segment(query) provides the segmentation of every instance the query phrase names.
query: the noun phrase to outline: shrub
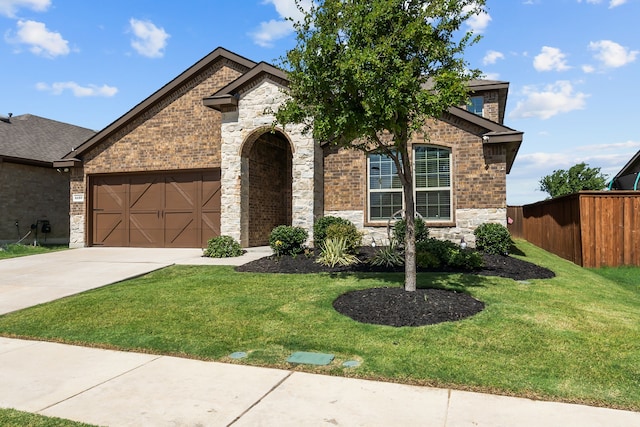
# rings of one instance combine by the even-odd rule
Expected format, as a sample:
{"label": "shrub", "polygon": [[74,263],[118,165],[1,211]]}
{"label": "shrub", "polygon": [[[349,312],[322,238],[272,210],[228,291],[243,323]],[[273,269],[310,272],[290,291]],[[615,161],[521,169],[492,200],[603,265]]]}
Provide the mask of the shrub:
{"label": "shrub", "polygon": [[483,223],[473,231],[476,238],[476,248],[488,254],[508,255],[509,252],[513,243],[508,230],[505,226],[495,223]]}
{"label": "shrub", "polygon": [[456,244],[450,241],[440,240],[434,238],[430,238],[416,244],[416,266],[423,268],[460,268],[468,270],[472,270],[483,265],[483,260],[481,254],[471,249],[462,249]]}
{"label": "shrub", "polygon": [[481,254],[476,251],[469,249],[455,248],[457,249],[452,250],[449,256],[449,266],[455,268],[460,268],[468,270],[472,270],[483,266],[484,262]]}
{"label": "shrub", "polygon": [[219,236],[208,240],[207,247],[204,251],[204,256],[216,258],[235,257],[243,255],[243,251],[239,243],[229,236]]}
{"label": "shrub", "polygon": [[440,267],[441,263],[439,258],[435,255],[430,252],[425,251],[416,252],[416,265],[421,268],[430,269],[436,269]]}
{"label": "shrub", "polygon": [[[422,218],[417,216],[415,219],[415,239],[416,243],[427,240],[429,236],[429,231]],[[392,238],[399,244],[403,245],[405,241],[406,229],[406,220],[403,219],[396,222],[393,227],[393,234]]]}
{"label": "shrub", "polygon": [[329,239],[334,239],[344,237],[345,239],[345,247],[347,252],[351,254],[356,254],[361,245],[362,239],[362,233],[358,231],[354,224],[347,220],[345,223],[338,223],[338,222],[330,224],[326,229],[325,241]]}
{"label": "shrub", "polygon": [[397,249],[397,245],[392,241],[391,245],[383,248],[379,249],[369,261],[369,264],[373,266],[390,268],[395,267],[404,266],[404,257],[402,252]]}
{"label": "shrub", "polygon": [[348,220],[340,217],[330,216],[326,216],[317,220],[314,224],[313,231],[314,245],[319,248],[323,245],[322,244],[327,237],[327,229],[330,225],[337,224],[349,224],[354,225]]}
{"label": "shrub", "polygon": [[344,237],[327,237],[324,241],[321,248],[321,252],[317,259],[318,263],[332,267],[337,265],[346,266],[354,264],[359,262],[358,258],[349,252],[348,247],[347,238],[343,236]]}
{"label": "shrub", "polygon": [[308,237],[307,231],[300,227],[282,225],[274,228],[270,235],[269,244],[276,256],[287,255],[296,255],[304,251],[303,246]]}

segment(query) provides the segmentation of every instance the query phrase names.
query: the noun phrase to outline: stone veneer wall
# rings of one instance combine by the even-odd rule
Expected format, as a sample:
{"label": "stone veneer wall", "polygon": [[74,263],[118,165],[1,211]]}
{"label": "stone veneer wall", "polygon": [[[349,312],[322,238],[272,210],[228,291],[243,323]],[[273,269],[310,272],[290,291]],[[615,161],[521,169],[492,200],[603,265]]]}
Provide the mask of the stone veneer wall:
{"label": "stone veneer wall", "polygon": [[[238,104],[238,111],[223,114],[222,126],[221,177],[222,194],[221,199],[221,234],[228,235],[241,242],[242,246],[247,246],[249,240],[248,235],[248,162],[243,156],[243,146],[247,141],[271,130],[274,119],[273,115],[268,113],[268,108],[276,109],[282,103],[286,96],[275,83],[265,79],[240,96]],[[301,227],[308,231],[311,239],[314,220],[319,208],[318,185],[321,179],[316,175],[322,171],[314,167],[323,153],[310,135],[303,135],[303,125],[287,126],[286,131],[278,129],[290,142],[292,150],[292,225]]]}
{"label": "stone veneer wall", "polygon": [[[448,240],[459,243],[463,237],[468,244],[473,247],[475,244],[474,230],[480,225],[488,222],[501,224],[506,226],[506,208],[501,208],[497,209],[461,209],[456,211],[456,225],[451,227],[439,227],[428,226],[430,237],[434,237],[442,240]],[[377,245],[387,245],[389,242],[389,231],[386,223],[383,225],[373,227],[364,225],[364,212],[360,210],[339,210],[335,211],[325,211],[324,216],[337,216],[350,220],[359,229],[363,232],[363,245],[370,245],[374,243]]]}
{"label": "stone veneer wall", "polygon": [[70,217],[70,247],[81,247],[88,244],[86,232],[89,197],[88,180],[86,176],[97,173],[114,173],[219,168],[221,163],[220,134],[221,114],[203,105],[203,98],[208,97],[248,70],[224,58],[214,62],[113,134],[108,137],[91,150],[84,154],[83,166],[71,169],[71,194],[85,194],[85,202],[71,202]]}

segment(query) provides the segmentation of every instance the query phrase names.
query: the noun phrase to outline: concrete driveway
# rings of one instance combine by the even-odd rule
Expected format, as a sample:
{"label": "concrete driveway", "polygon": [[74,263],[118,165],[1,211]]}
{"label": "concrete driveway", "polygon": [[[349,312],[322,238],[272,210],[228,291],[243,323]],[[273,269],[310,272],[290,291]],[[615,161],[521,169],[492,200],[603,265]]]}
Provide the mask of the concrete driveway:
{"label": "concrete driveway", "polygon": [[239,265],[270,254],[270,248],[250,248],[246,254],[237,258],[215,259],[202,257],[202,249],[115,248],[91,247],[54,252],[45,254],[0,260],[0,315],[50,301],[138,276],[175,264],[204,265]]}

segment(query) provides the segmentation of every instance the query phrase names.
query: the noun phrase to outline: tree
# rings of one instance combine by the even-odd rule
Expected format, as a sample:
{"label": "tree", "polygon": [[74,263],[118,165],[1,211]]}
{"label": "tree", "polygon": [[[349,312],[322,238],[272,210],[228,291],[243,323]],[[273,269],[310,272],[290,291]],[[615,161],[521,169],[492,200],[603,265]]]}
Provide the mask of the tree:
{"label": "tree", "polygon": [[600,173],[601,168],[592,168],[583,162],[577,164],[566,170],[556,170],[551,174],[544,177],[539,181],[540,186],[539,189],[549,194],[553,198],[578,192],[582,190],[603,190],[606,186],[607,176]]}
{"label": "tree", "polygon": [[462,56],[466,47],[479,40],[471,31],[461,31],[462,24],[471,16],[484,11],[485,0],[331,0],[317,1],[305,11],[300,0],[295,3],[304,15],[303,21],[294,23],[297,37],[296,47],[287,52],[281,63],[289,75],[288,99],[275,114],[279,124],[303,123],[305,131],[311,132],[317,140],[348,148],[389,156],[395,164],[403,189],[407,230],[405,237],[405,291],[416,290],[414,201],[409,142],[414,131],[425,131],[424,124],[428,118],[439,118],[451,105],[463,105],[468,99],[467,82],[481,74],[476,70],[469,70]]}

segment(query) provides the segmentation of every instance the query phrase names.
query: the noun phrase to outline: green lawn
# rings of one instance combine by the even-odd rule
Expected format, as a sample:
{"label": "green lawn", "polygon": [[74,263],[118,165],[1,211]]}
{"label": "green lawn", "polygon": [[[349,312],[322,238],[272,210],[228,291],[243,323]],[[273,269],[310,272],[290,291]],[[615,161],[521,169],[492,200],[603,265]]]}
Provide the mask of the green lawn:
{"label": "green lawn", "polygon": [[632,290],[640,291],[640,267],[635,267],[626,266],[617,268],[607,267],[590,270],[622,286],[627,287]]}
{"label": "green lawn", "polygon": [[[557,278],[521,283],[508,279],[470,275],[425,273],[418,276],[418,286],[463,290],[486,303],[486,310],[467,320],[430,326],[399,328],[361,324],[337,313],[331,306],[333,299],[349,290],[383,286],[402,286],[402,274],[313,275],[287,275],[237,273],[230,267],[174,266],[146,276],[0,317],[0,335],[33,338],[265,366],[293,368],[284,361],[293,351],[312,351],[336,354],[336,361],[327,367],[298,366],[294,369],[339,375],[454,388],[640,410],[640,293],[638,287],[621,284],[559,258],[520,240],[517,244],[525,259],[555,270]],[[227,356],[236,351],[249,352],[249,358],[234,362]],[[350,359],[363,362],[358,368],[343,368],[341,363]]]}
{"label": "green lawn", "polygon": [[91,427],[91,425],[58,418],[48,417],[38,415],[14,410],[12,409],[4,409],[0,408],[0,426],[7,427]]}
{"label": "green lawn", "polygon": [[46,253],[61,250],[68,249],[68,247],[59,245],[55,246],[36,246],[17,244],[10,244],[6,245],[0,245],[0,260],[5,259],[17,257]]}

